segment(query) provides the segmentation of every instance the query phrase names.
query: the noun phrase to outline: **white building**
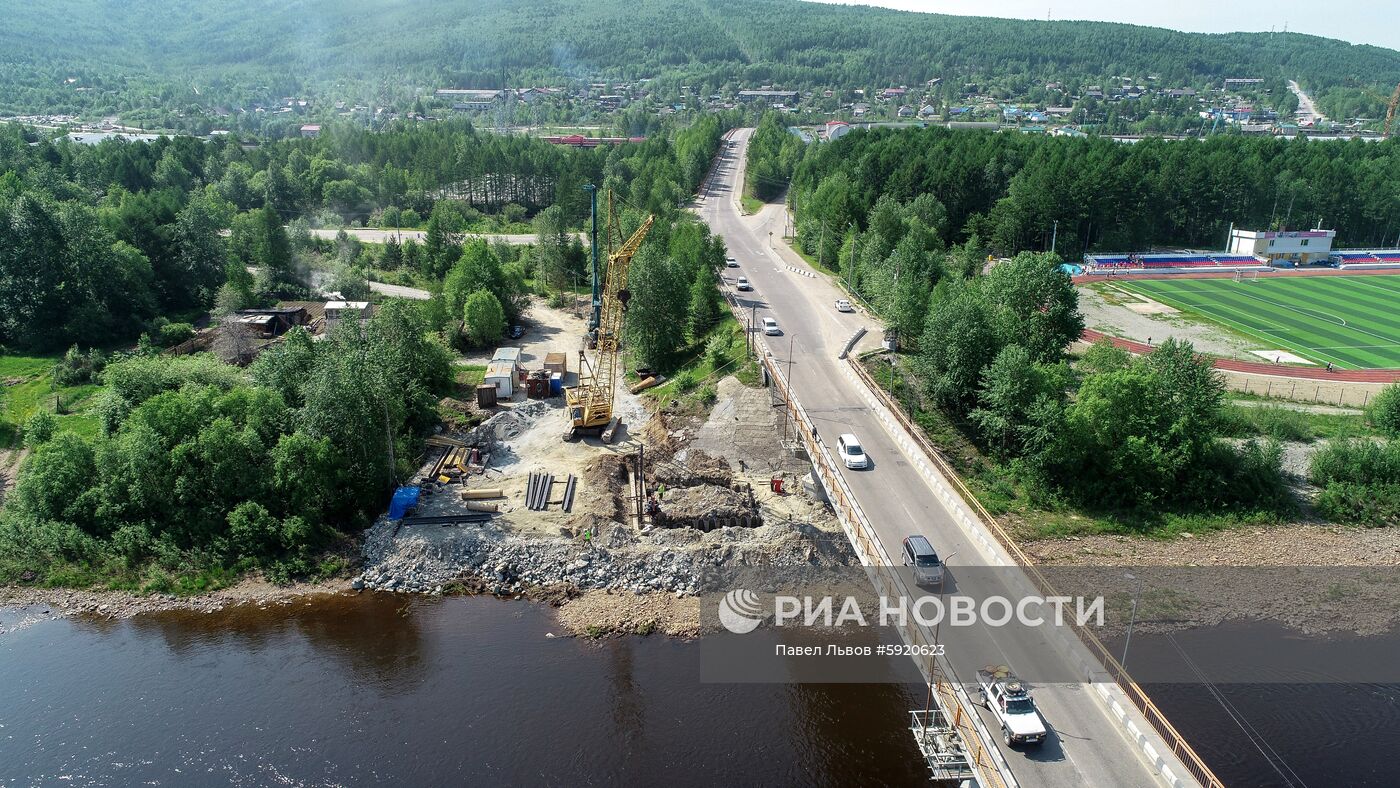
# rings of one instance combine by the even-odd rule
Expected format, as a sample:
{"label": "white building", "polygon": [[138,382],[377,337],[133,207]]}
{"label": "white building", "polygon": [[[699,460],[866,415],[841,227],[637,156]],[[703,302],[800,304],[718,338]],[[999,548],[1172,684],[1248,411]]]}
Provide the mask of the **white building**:
{"label": "white building", "polygon": [[362,301],[348,301],[336,300],[326,302],[324,309],[325,320],[328,328],[335,326],[340,320],[349,319],[367,320],[372,316],[373,310],[370,302]]}
{"label": "white building", "polygon": [[1335,231],[1318,229],[1302,231],[1255,231],[1236,229],[1231,231],[1229,251],[1235,254],[1245,254],[1265,258],[1271,263],[1280,261],[1303,265],[1326,262],[1329,258]]}

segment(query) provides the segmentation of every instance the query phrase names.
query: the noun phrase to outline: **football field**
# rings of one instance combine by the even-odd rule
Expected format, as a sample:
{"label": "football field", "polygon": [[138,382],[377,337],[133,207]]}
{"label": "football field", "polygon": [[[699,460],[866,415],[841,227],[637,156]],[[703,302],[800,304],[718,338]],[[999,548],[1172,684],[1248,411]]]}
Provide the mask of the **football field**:
{"label": "football field", "polygon": [[1345,369],[1400,368],[1400,277],[1368,275],[1262,278],[1251,282],[1248,273],[1242,282],[1227,278],[1208,279],[1120,280],[1117,285],[1187,313],[1192,313],[1259,340],[1259,350],[1286,350],[1321,364],[1328,362]]}

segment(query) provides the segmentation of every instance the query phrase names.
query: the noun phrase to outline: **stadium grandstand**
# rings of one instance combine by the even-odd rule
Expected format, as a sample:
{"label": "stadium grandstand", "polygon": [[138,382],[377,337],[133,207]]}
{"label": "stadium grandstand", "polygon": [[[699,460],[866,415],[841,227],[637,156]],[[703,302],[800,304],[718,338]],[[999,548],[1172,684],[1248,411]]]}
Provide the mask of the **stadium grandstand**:
{"label": "stadium grandstand", "polygon": [[1339,268],[1348,269],[1375,269],[1400,268],[1400,249],[1374,249],[1370,250],[1338,250],[1333,252],[1330,257],[1331,262]]}
{"label": "stadium grandstand", "polygon": [[1267,261],[1253,255],[1218,252],[1194,252],[1189,253],[1137,254],[1086,254],[1083,260],[1083,273],[1147,272],[1168,273],[1208,270],[1230,272],[1268,270]]}

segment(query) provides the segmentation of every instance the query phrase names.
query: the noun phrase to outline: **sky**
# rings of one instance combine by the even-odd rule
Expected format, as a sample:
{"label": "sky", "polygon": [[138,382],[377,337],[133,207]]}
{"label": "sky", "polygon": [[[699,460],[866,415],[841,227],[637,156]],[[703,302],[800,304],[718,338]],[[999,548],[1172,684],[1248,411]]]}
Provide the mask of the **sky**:
{"label": "sky", "polygon": [[[860,4],[934,13],[1036,19],[1067,20],[1082,19],[1147,25],[1196,32],[1218,32],[1287,30],[1400,50],[1400,1],[1383,0],[1218,0],[864,0]],[[818,0],[822,2],[842,2],[846,0]]]}

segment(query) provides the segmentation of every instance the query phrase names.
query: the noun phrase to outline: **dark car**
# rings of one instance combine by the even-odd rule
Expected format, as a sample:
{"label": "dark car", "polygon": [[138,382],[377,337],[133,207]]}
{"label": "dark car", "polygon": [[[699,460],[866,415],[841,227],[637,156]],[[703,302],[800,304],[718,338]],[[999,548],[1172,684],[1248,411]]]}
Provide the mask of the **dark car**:
{"label": "dark car", "polygon": [[518,325],[514,325],[510,327],[509,336],[512,339],[520,338],[525,332],[524,326]]}

